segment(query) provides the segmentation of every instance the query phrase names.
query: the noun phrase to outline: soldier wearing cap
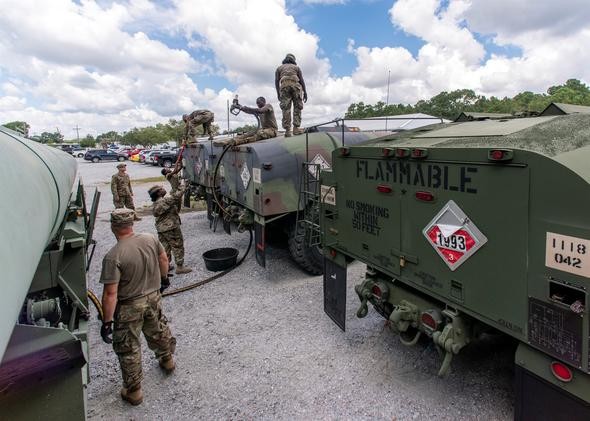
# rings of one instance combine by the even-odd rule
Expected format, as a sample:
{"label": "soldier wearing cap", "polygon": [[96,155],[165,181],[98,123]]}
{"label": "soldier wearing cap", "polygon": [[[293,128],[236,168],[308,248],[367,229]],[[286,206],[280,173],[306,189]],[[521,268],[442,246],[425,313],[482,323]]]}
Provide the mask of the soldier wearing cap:
{"label": "soldier wearing cap", "polygon": [[[129,176],[126,173],[126,164],[121,163],[117,165],[118,172],[112,176],[111,183],[111,191],[113,195],[113,200],[115,208],[123,208],[123,207],[134,210],[135,208],[133,200],[133,192]],[[142,220],[136,214],[135,216],[135,220]]]}
{"label": "soldier wearing cap", "polygon": [[197,135],[197,129],[199,125],[203,125],[203,134],[208,134],[211,141],[213,139],[212,128],[212,124],[214,120],[214,115],[211,111],[204,109],[200,110],[196,110],[189,114],[184,114],[182,118],[185,124],[185,128],[184,137],[188,143],[194,142],[195,138]]}
{"label": "soldier wearing cap", "polygon": [[260,140],[272,138],[277,136],[277,124],[272,105],[266,102],[265,97],[258,97],[256,101],[257,108],[243,106],[238,104],[232,105],[232,108],[239,109],[239,110],[252,115],[256,115],[260,122],[260,128],[253,133],[237,136],[232,141],[224,140],[213,141],[214,146],[224,146],[230,143],[233,145],[237,145],[254,142]]}
{"label": "soldier wearing cap", "polygon": [[301,121],[301,111],[303,108],[303,103],[307,101],[307,95],[305,83],[302,74],[301,69],[297,66],[294,54],[287,54],[281,65],[276,69],[275,76],[275,85],[277,94],[282,112],[282,125],[285,130],[285,137],[291,137],[291,109],[293,106],[293,134],[297,135],[304,132],[300,129]]}
{"label": "soldier wearing cap", "polygon": [[[184,266],[184,244],[182,232],[180,227],[181,221],[177,205],[178,201],[184,193],[185,188],[182,184],[175,193],[166,196],[166,191],[162,186],[158,185],[150,188],[148,192],[153,203],[153,214],[155,218],[156,229],[158,233],[158,237],[166,252],[168,260],[171,262],[172,255],[177,266],[175,273],[179,274],[190,273],[192,269]],[[171,265],[168,270],[173,270]]]}
{"label": "soldier wearing cap", "polygon": [[[180,189],[181,183],[180,177],[178,173],[180,171],[181,165],[178,165],[174,170],[163,168],[161,174],[167,179],[170,184],[171,188],[170,194],[173,195]],[[180,211],[182,206],[182,199],[183,198],[179,197],[177,203],[178,212]]]}
{"label": "soldier wearing cap", "polygon": [[167,273],[168,269],[168,260],[163,246],[153,234],[135,233],[133,227],[135,212],[129,209],[121,208],[111,212],[111,229],[117,240],[117,244],[108,251],[103,260],[100,281],[104,285],[102,303],[104,313],[101,334],[104,342],[111,344],[119,359],[123,382],[121,397],[133,405],[139,405],[143,400],[141,385],[143,379],[141,351],[141,331],[147,341],[148,347],[153,350],[161,368],[169,375],[175,368],[175,363],[173,358],[176,342],[168,326],[166,318],[162,311],[160,289],[169,284]]}

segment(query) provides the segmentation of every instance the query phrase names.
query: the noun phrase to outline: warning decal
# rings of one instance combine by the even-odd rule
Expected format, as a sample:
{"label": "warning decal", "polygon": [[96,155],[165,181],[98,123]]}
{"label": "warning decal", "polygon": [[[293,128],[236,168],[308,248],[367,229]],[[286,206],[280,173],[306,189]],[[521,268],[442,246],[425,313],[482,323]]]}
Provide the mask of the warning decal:
{"label": "warning decal", "polygon": [[447,265],[453,271],[456,269],[482,246],[487,242],[487,238],[479,230],[475,225],[465,214],[454,201],[450,200],[429,223],[423,231],[424,236]]}

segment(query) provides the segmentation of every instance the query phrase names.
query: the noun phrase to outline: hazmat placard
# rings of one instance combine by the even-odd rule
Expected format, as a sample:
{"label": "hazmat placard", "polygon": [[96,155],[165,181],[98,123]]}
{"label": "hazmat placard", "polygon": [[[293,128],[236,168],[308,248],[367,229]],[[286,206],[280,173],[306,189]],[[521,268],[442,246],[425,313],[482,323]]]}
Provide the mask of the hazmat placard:
{"label": "hazmat placard", "polygon": [[423,233],[427,240],[438,254],[452,271],[455,270],[487,242],[487,238],[476,226],[459,207],[452,199],[442,209],[429,223],[424,229]]}

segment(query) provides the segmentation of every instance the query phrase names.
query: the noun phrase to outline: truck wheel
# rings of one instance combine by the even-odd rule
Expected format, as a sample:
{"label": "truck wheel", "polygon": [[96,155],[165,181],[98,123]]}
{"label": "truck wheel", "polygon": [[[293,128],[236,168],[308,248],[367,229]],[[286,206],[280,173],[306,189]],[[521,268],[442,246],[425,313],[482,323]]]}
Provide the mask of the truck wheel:
{"label": "truck wheel", "polygon": [[164,160],[163,165],[166,168],[171,168],[172,166],[172,161],[167,159],[168,160]]}
{"label": "truck wheel", "polygon": [[97,157],[93,157],[95,158],[92,158],[92,162],[95,163],[97,163],[101,160]]}
{"label": "truck wheel", "polygon": [[290,253],[292,257],[304,270],[313,275],[318,275],[323,273],[323,255],[319,246],[309,246],[306,241],[305,236],[305,230],[303,225],[293,222],[293,223],[289,230],[288,244]]}

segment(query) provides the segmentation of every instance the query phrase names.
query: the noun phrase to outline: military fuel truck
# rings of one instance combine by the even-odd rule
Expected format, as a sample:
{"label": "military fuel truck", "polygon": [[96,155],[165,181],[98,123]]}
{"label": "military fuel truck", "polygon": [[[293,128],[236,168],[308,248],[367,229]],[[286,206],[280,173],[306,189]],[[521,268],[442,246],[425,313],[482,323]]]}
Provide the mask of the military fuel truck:
{"label": "military fuel truck", "polygon": [[95,193],[92,209],[87,209],[83,186],[76,177],[77,165],[74,157],[61,151],[23,138],[17,133],[0,126],[0,174],[3,196],[0,208],[0,260],[3,273],[0,300],[0,419],[23,420],[40,419],[69,420],[86,419],[86,387],[88,380],[88,310],[86,272],[89,262],[87,252],[92,241],[92,233],[99,195]]}
{"label": "military fuel truck", "polygon": [[[329,168],[331,164],[331,153],[337,146],[358,144],[379,137],[380,132],[313,132],[287,138],[279,137],[236,146],[230,146],[219,155],[215,152],[218,181],[214,184],[219,190],[219,197],[215,197],[220,207],[226,232],[231,233],[231,224],[237,225],[239,231],[250,228],[254,228],[255,238],[255,253],[257,261],[261,266],[265,266],[266,260],[265,254],[267,237],[280,233],[287,234],[290,254],[297,264],[310,274],[321,274],[323,269],[322,255],[319,246],[319,237],[315,243],[305,232],[303,225],[297,223],[298,218],[303,218],[303,212],[311,206],[319,177],[319,168]],[[215,169],[209,174],[212,180]]]}
{"label": "military fuel truck", "polygon": [[321,224],[323,234],[325,311],[343,330],[345,326],[346,266],[355,259],[367,264],[365,279],[355,287],[360,303],[356,316],[365,317],[369,304],[386,319],[405,345],[415,345],[420,337],[432,340],[444,356],[438,375],[447,374],[452,358],[484,332],[501,332],[520,341],[515,356],[515,419],[590,420],[590,325],[588,294],[590,287],[590,115],[576,115],[479,121],[433,126],[382,138],[364,145],[335,148],[330,171],[322,171]]}

